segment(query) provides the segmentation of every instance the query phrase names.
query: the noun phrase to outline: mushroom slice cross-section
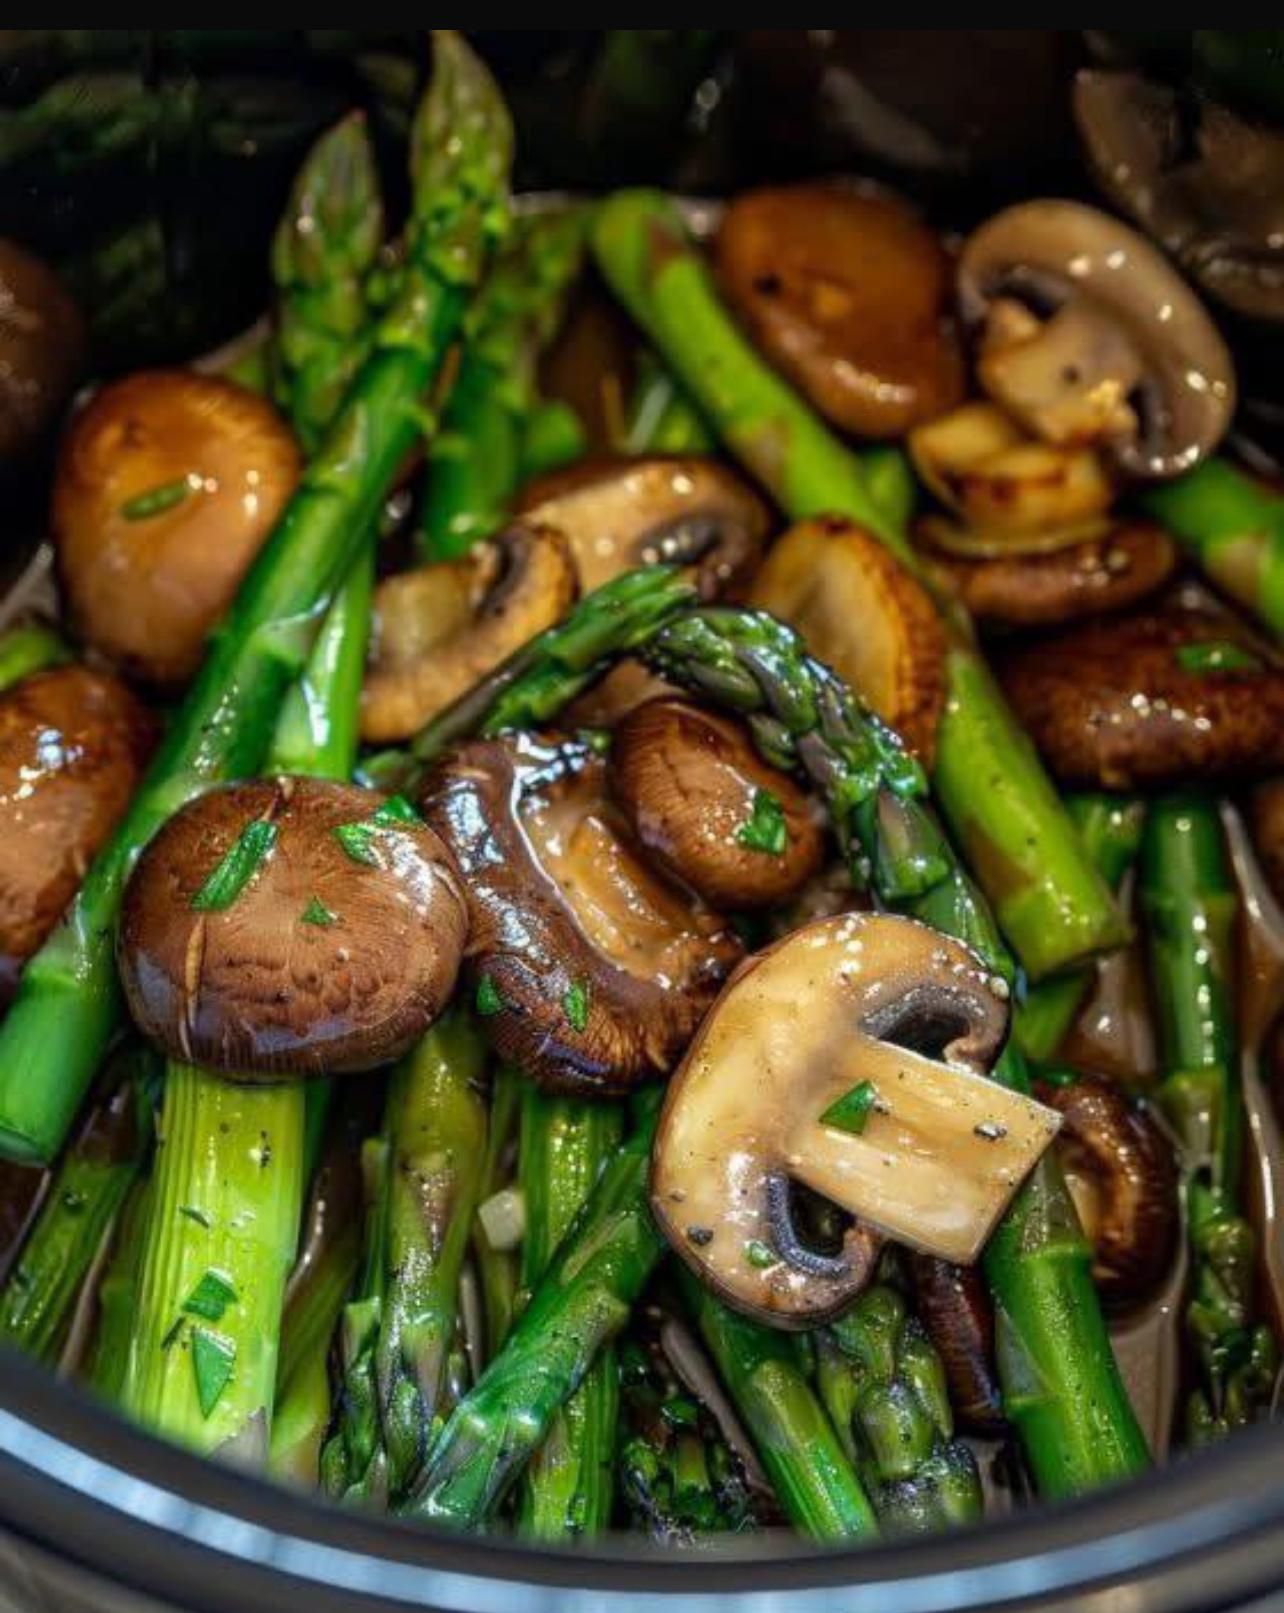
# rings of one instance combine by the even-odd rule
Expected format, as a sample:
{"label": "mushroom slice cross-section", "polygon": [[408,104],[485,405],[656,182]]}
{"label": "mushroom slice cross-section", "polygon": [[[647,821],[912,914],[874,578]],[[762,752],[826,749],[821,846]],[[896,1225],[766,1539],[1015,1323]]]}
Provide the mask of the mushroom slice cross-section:
{"label": "mushroom slice cross-section", "polygon": [[[746,962],[727,983],[672,1079],[657,1133],[651,1180],[652,1211],[676,1252],[731,1305],[780,1327],[806,1327],[846,1306],[869,1276],[872,1232],[962,1264],[976,1260],[992,1228],[1061,1123],[1054,1112],[985,1078],[1009,1027],[1006,991],[964,946],[912,920],[883,914],[848,914],[812,923]],[[838,1253],[806,1248],[791,1214],[791,1186],[797,1183],[846,1210],[856,1222]]]}
{"label": "mushroom slice cross-section", "polygon": [[605,760],[584,743],[516,736],[466,743],[444,757],[427,783],[422,808],[462,872],[470,918],[469,952],[479,1012],[496,1049],[548,1090],[585,1094],[616,1094],[672,1069],[730,969],[742,958],[742,945],[724,920],[645,861],[608,793]]}

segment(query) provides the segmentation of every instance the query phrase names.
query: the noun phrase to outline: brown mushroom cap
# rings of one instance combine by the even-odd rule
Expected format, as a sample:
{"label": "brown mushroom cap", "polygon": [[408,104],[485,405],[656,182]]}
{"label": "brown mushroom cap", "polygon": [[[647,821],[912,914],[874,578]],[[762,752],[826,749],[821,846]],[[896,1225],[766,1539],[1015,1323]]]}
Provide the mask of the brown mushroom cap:
{"label": "brown mushroom cap", "polygon": [[1142,520],[1129,520],[1103,534],[1045,554],[1018,553],[969,560],[932,549],[932,527],[924,522],[917,532],[933,569],[977,621],[989,624],[1027,627],[1056,624],[1127,608],[1159,590],[1170,579],[1179,561],[1175,544],[1161,527]]}
{"label": "brown mushroom cap", "polygon": [[877,540],[853,522],[834,516],[802,522],[789,529],[773,546],[755,582],[750,603],[788,623],[802,636],[811,654],[837,671],[930,768],[934,754],[936,730],[945,701],[947,640],[941,617],[926,590]]}
{"label": "brown mushroom cap", "polygon": [[[975,1259],[974,1239],[984,1235],[1051,1134],[1047,1112],[979,1077],[1000,1051],[1009,1022],[1006,996],[965,946],[913,921],[884,914],[850,914],[810,924],[746,961],[726,984],[670,1083],[653,1153],[651,1204],[659,1225],[682,1258],[730,1304],[782,1327],[807,1326],[845,1307],[867,1280],[879,1240],[872,1227],[920,1244],[967,1246],[958,1258]],[[839,1254],[823,1254],[805,1246],[794,1226],[790,1188],[798,1182],[858,1216]],[[829,1107],[865,1080],[874,1103],[862,1134],[854,1136],[827,1121]]]}
{"label": "brown mushroom cap", "polygon": [[1116,218],[1079,203],[1037,199],[1008,208],[981,225],[967,241],[958,267],[959,297],[965,319],[984,330],[978,373],[985,390],[1039,437],[1053,443],[1105,442],[1125,469],[1141,478],[1171,477],[1189,469],[1221,441],[1236,403],[1234,370],[1227,346],[1192,290],[1156,247]]}
{"label": "brown mushroom cap", "polygon": [[866,437],[892,438],[961,401],[965,387],[963,359],[950,316],[950,260],[936,235],[905,204],[885,194],[841,184],[813,182],[752,191],[734,200],[725,212],[716,240],[716,268],[729,300],[764,353],[841,429]]}
{"label": "brown mushroom cap", "polygon": [[81,371],[85,356],[85,331],[77,305],[48,265],[11,241],[0,239],[0,462],[20,458],[43,436],[67,401]]}
{"label": "brown mushroom cap", "polygon": [[[1089,622],[1009,651],[997,661],[1000,678],[1011,703],[1058,779],[1066,784],[1119,790],[1269,773],[1284,766],[1284,671],[1230,618],[1201,610],[1165,609]],[[1223,646],[1250,657],[1249,665],[1217,667]]]}
{"label": "brown mushroom cap", "polygon": [[1083,1074],[1070,1083],[1035,1082],[1039,1100],[1060,1111],[1064,1122],[1056,1145],[1082,1222],[1093,1247],[1093,1278],[1105,1298],[1116,1303],[1135,1301],[1153,1289],[1167,1273],[1176,1243],[1179,1221],[1178,1181],[1172,1148],[1152,1118],[1131,1103],[1121,1089],[1101,1076]]}
{"label": "brown mushroom cap", "polygon": [[422,810],[449,848],[464,877],[470,920],[469,946],[480,1009],[499,1055],[516,1063],[548,1090],[614,1094],[669,1071],[694,1031],[722,980],[743,953],[739,942],[721,919],[645,865],[631,845],[606,791],[606,763],[585,745],[520,738],[471,741],[444,758],[427,785]]}
{"label": "brown mushroom cap", "polygon": [[1279,903],[1284,907],[1284,778],[1276,778],[1263,783],[1254,793],[1251,805],[1252,836],[1255,850],[1266,880]]}
{"label": "brown mushroom cap", "polygon": [[557,528],[569,542],[584,593],[591,591],[621,573],[645,564],[672,563],[689,568],[704,599],[738,593],[753,574],[763,553],[769,526],[768,510],[758,495],[733,472],[710,458],[660,457],[592,461],[530,481],[517,504],[525,522]]}
{"label": "brown mushroom cap", "polygon": [[613,737],[610,772],[612,789],[636,838],[652,859],[715,907],[734,911],[775,905],[794,896],[821,865],[824,836],[811,801],[792,779],[762,761],[744,730],[735,721],[668,696],[642,704],[620,724]]}
{"label": "brown mushroom cap", "polygon": [[575,565],[565,539],[550,527],[519,524],[480,544],[460,560],[433,564],[389,577],[375,590],[373,655],[362,693],[361,731],[367,743],[386,743],[406,739],[531,638],[559,621],[574,601],[578,588]]}
{"label": "brown mushroom cap", "polygon": [[54,487],[52,518],[63,586],[78,632],[126,672],[162,686],[181,684],[197,670],[210,632],[221,617],[295,487],[302,463],[292,433],[268,400],[221,378],[180,370],[143,372],[104,387],[72,422],[62,445]]}
{"label": "brown mushroom cap", "polygon": [[[466,908],[455,871],[435,833],[418,822],[395,821],[368,834],[369,862],[358,859],[335,832],[346,825],[368,825],[385,798],[354,786],[307,777],[238,783],[211,791],[182,807],[145,849],[125,892],[118,942],[119,968],[129,1006],[139,1028],[172,1056],[249,1080],[369,1069],[397,1057],[425,1032],[452,994],[467,931]],[[203,906],[197,897],[254,823],[272,824],[276,839],[227,906]]]}
{"label": "brown mushroom cap", "polygon": [[995,1356],[994,1316],[988,1291],[980,1270],[921,1254],[912,1254],[909,1263],[918,1313],[942,1362],[952,1409],[966,1429],[991,1435],[1003,1427],[1004,1417]]}
{"label": "brown mushroom cap", "polygon": [[90,862],[105,843],[131,799],[155,737],[154,721],[131,693],[115,676],[68,664],[32,674],[0,694],[0,813],[5,827],[0,839],[0,1002],[11,994],[25,960],[39,948],[74,894]]}

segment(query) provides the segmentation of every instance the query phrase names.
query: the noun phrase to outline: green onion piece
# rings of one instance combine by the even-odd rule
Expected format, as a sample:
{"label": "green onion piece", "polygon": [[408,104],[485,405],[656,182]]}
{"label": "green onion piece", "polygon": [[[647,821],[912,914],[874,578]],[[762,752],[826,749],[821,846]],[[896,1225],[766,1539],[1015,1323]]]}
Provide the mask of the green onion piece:
{"label": "green onion piece", "polygon": [[327,927],[336,923],[339,916],[329,909],[317,896],[312,895],[301,915],[301,922],[311,925]]}
{"label": "green onion piece", "polygon": [[1220,672],[1259,672],[1264,668],[1261,658],[1245,647],[1230,641],[1208,641],[1180,645],[1174,651],[1176,661],[1183,670],[1196,674]]}
{"label": "green onion piece", "polygon": [[369,822],[353,822],[337,825],[333,831],[334,836],[350,859],[365,866],[380,867],[381,862],[374,845],[374,828]]}
{"label": "green onion piece", "polygon": [[502,997],[492,978],[488,975],[482,977],[477,987],[475,1002],[476,1012],[482,1017],[493,1017],[502,1011],[505,1005]]}
{"label": "green onion piece", "polygon": [[787,831],[782,804],[771,791],[759,787],[754,793],[750,817],[737,830],[736,841],[745,848],[778,857],[787,849]]}
{"label": "green onion piece", "polygon": [[194,1326],[192,1330],[191,1351],[198,1401],[202,1416],[208,1419],[217,1405],[231,1378],[236,1355],[235,1341],[204,1327]]}
{"label": "green onion piece", "polygon": [[222,911],[231,907],[273,848],[277,838],[277,827],[273,822],[259,819],[248,824],[191,900],[191,908],[198,911]]}
{"label": "green onion piece", "polygon": [[210,1268],[202,1276],[182,1307],[184,1312],[212,1322],[220,1321],[229,1305],[235,1303],[238,1297],[233,1283],[223,1272]]}
{"label": "green onion piece", "polygon": [[869,1114],[874,1106],[877,1094],[874,1086],[869,1080],[863,1080],[834,1102],[820,1117],[821,1124],[855,1135],[860,1135],[864,1132]]}
{"label": "green onion piece", "polygon": [[420,826],[424,825],[424,820],[408,800],[400,794],[392,796],[373,813],[370,821],[375,827],[383,828],[401,825]]}
{"label": "green onion piece", "polygon": [[748,1264],[757,1269],[764,1269],[778,1263],[778,1257],[768,1245],[757,1239],[751,1239],[744,1245],[744,1253]]}
{"label": "green onion piece", "polygon": [[581,1033],[587,1028],[589,1013],[589,990],[584,982],[576,981],[569,986],[563,997],[562,1006],[567,1021],[576,1032]]}
{"label": "green onion piece", "polygon": [[186,476],[175,481],[157,486],[133,497],[120,506],[120,514],[124,519],[132,521],[144,520],[167,511],[185,500],[194,490],[193,484]]}

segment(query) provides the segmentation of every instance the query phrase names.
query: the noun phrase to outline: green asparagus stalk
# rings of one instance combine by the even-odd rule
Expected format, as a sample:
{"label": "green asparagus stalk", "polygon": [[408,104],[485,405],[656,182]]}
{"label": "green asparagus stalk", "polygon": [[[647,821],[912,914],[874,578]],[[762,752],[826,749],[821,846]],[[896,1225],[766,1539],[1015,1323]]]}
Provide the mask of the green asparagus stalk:
{"label": "green asparagus stalk", "polygon": [[572,406],[557,398],[535,404],[529,415],[522,437],[519,481],[523,482],[563,468],[582,458],[588,448],[588,435],[578,413]]}
{"label": "green asparagus stalk", "polygon": [[1142,500],[1145,509],[1171,532],[1191,560],[1220,588],[1250,611],[1277,634],[1284,634],[1284,498],[1223,459],[1214,457],[1178,479],[1149,489]]}
{"label": "green asparagus stalk", "polygon": [[35,672],[67,661],[71,658],[69,649],[57,631],[41,623],[23,623],[10,628],[0,635],[0,691],[8,688]]}
{"label": "green asparagus stalk", "polygon": [[[497,1353],[507,1336],[512,1323],[518,1287],[518,1262],[514,1250],[493,1248],[480,1219],[475,1219],[472,1236],[473,1259],[479,1275],[485,1334],[485,1352],[488,1357]],[[503,1164],[506,1151],[517,1136],[521,1104],[522,1079],[512,1067],[500,1067],[493,1080],[485,1155],[482,1162],[478,1202],[484,1203],[504,1187]]]}
{"label": "green asparagus stalk", "polygon": [[156,1060],[149,1050],[132,1044],[109,1062],[104,1072],[103,1097],[92,1105],[60,1163],[42,1207],[17,1262],[0,1292],[0,1340],[48,1362],[58,1359],[82,1284],[94,1263],[132,1186],[138,1179],[151,1144]]}
{"label": "green asparagus stalk", "polygon": [[855,1464],[882,1526],[892,1533],[931,1533],[954,1523],[977,1521],[983,1514],[983,1500],[974,1456],[955,1435],[942,1361],[899,1290],[885,1280],[866,1291],[843,1317],[820,1332],[816,1339],[818,1388],[850,1460]]}
{"label": "green asparagus stalk", "polygon": [[642,355],[619,451],[629,455],[657,454],[706,455],[715,451],[716,442],[709,428],[688,396],[654,354],[647,352]]}
{"label": "green asparagus stalk", "polygon": [[[1140,844],[1145,804],[1138,800],[1101,794],[1084,794],[1068,797],[1066,804],[1090,856],[1109,885],[1116,891],[1135,861]],[[1025,1056],[1038,1063],[1052,1059],[1067,1036],[1090,989],[1092,978],[1090,970],[1073,970],[1032,987],[1014,1016],[1014,1034]]]}
{"label": "green asparagus stalk", "polygon": [[799,1530],[823,1542],[855,1542],[871,1539],[878,1531],[877,1515],[848,1455],[807,1377],[794,1337],[761,1326],[729,1310],[685,1270],[682,1275],[684,1295],[717,1368],[748,1431],[789,1521]]}
{"label": "green asparagus stalk", "polygon": [[407,1515],[469,1528],[484,1522],[547,1436],[556,1415],[581,1385],[601,1350],[620,1334],[633,1304],[660,1257],[664,1246],[649,1215],[646,1187],[656,1114],[653,1107],[622,1146],[608,1159],[593,1190],[497,1356],[447,1420],[418,1483],[402,1508]]}
{"label": "green asparagus stalk", "polygon": [[113,1228],[111,1253],[98,1291],[98,1316],[84,1377],[94,1392],[110,1404],[120,1404],[133,1326],[145,1229],[150,1213],[151,1177],[136,1181],[126,1198]]}
{"label": "green asparagus stalk", "polygon": [[[610,1523],[613,1498],[613,1462],[619,1394],[618,1367],[612,1346],[604,1347],[577,1391],[554,1417],[545,1440],[533,1456],[523,1479],[518,1509],[522,1532],[547,1542],[596,1535]],[[527,1291],[534,1290],[607,1160],[620,1144],[624,1121],[618,1104],[547,1096],[529,1083],[523,1095],[519,1178],[526,1212],[522,1280]]]}
{"label": "green asparagus stalk", "polygon": [[517,219],[507,246],[494,265],[465,320],[465,350],[443,419],[443,428],[431,445],[419,549],[425,561],[457,558],[502,525],[507,505],[524,474],[528,429],[537,408],[536,360],[560,323],[566,296],[582,264],[585,223],[580,209],[566,209]]}
{"label": "green asparagus stalk", "polygon": [[[597,211],[593,234],[595,255],[609,282],[723,440],[793,519],[837,512],[858,521],[884,542],[909,569],[920,570],[903,528],[896,524],[883,481],[872,482],[867,464],[830,433],[798,396],[758,356],[721,304],[704,260],[694,248],[671,201],[657,193],[631,190],[608,198]],[[949,698],[940,724],[934,785],[945,816],[982,883],[1028,975],[1037,979],[1122,943],[1128,930],[1103,881],[1087,856],[1028,739],[1011,715],[964,627],[956,630],[947,663]]]}
{"label": "green asparagus stalk", "polygon": [[1244,1125],[1233,978],[1234,930],[1238,901],[1216,803],[1206,795],[1190,791],[1154,801],[1147,815],[1141,851],[1141,888],[1163,1072],[1157,1095],[1181,1149],[1186,1220],[1193,1272],[1186,1321],[1199,1368],[1199,1382],[1187,1406],[1187,1434],[1194,1443],[1205,1443],[1257,1418],[1270,1402],[1278,1361],[1278,1345],[1268,1325],[1255,1320],[1256,1254],[1254,1233],[1242,1210],[1239,1191]]}
{"label": "green asparagus stalk", "polygon": [[0,1032],[0,1151],[14,1158],[48,1160],[55,1155],[120,1013],[113,961],[113,931],[123,886],[136,855],[163,821],[195,793],[221,778],[251,774],[261,763],[281,696],[305,664],[324,611],[375,523],[385,493],[422,427],[418,404],[439,368],[503,219],[510,136],[507,116],[488,75],[457,35],[437,35],[434,79],[417,117],[412,148],[414,191],[407,254],[396,298],[378,326],[372,350],[353,382],[339,415],[246,579],[128,812],[90,872],[62,924],[26,968],[18,995]]}

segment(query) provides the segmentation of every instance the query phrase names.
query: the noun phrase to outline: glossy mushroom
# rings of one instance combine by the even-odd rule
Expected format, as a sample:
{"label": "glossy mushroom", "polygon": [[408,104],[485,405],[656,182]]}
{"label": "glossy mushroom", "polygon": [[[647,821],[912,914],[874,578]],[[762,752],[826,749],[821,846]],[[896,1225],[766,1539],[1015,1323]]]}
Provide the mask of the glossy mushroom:
{"label": "glossy mushroom", "polygon": [[186,805],[168,821],[145,849],[125,891],[117,955],[127,1001],[138,1027],[171,1056],[247,1080],[365,1070],[396,1058],[419,1038],[450,999],[464,946],[468,919],[459,880],[439,839],[406,806],[353,786],[316,779],[287,777],[218,787]]}
{"label": "glossy mushroom", "polygon": [[975,1267],[961,1266],[932,1256],[912,1254],[909,1264],[919,1316],[926,1328],[944,1369],[950,1404],[963,1426],[973,1433],[996,1434],[1004,1425],[1002,1398],[996,1371],[994,1313],[982,1273]]}
{"label": "glossy mushroom", "polygon": [[1054,625],[1129,608],[1158,591],[1171,578],[1178,564],[1177,546],[1163,529],[1145,520],[1126,520],[1103,534],[1045,553],[999,553],[971,559],[939,549],[940,527],[926,519],[917,529],[918,539],[933,572],[977,621],[991,625],[1025,627]]}
{"label": "glossy mushroom", "polygon": [[477,1007],[500,1056],[517,1064],[548,1090],[615,1094],[671,1069],[743,948],[723,920],[650,867],[630,840],[607,791],[606,762],[587,745],[519,737],[468,742],[443,759],[427,784],[422,810],[447,846],[463,877],[470,918],[469,950]]}
{"label": "glossy mushroom", "polygon": [[39,443],[68,400],[84,364],[86,339],[83,322],[76,304],[53,271],[39,259],[10,240],[0,239],[0,463],[20,460]]}
{"label": "glossy mushroom", "polygon": [[812,802],[791,778],[764,763],[743,728],[733,721],[677,698],[660,698],[641,705],[622,722],[613,735],[610,765],[611,788],[637,841],[653,863],[670,873],[716,908],[733,911],[774,906],[795,896],[820,866],[824,849],[823,830]]}
{"label": "glossy mushroom", "polygon": [[811,654],[837,671],[875,712],[893,727],[928,767],[934,755],[936,730],[945,701],[946,632],[933,602],[921,584],[863,528],[838,516],[824,516],[793,526],[773,545],[753,587],[750,603],[790,624],[802,636]]}
{"label": "glossy mushroom", "polygon": [[1215,448],[1227,429],[1235,404],[1235,377],[1229,350],[1193,291],[1157,248],[1117,219],[1090,207],[1064,200],[1033,200],[1008,208],[981,225],[967,241],[959,263],[958,282],[961,311],[979,335],[978,375],[986,392],[1039,437],[1054,444],[1103,443],[1129,474],[1147,479],[1178,476]]}
{"label": "glossy mushroom", "polygon": [[126,673],[168,688],[186,681],[198,667],[207,641],[295,487],[302,464],[292,433],[269,401],[226,380],[185,370],[143,372],[104,387],[71,423],[61,448],[53,491],[52,520],[63,590],[78,633]]}
{"label": "glossy mushroom", "polygon": [[1264,875],[1277,901],[1284,907],[1284,777],[1263,782],[1254,793],[1251,804],[1251,823],[1253,843]]}
{"label": "glossy mushroom", "polygon": [[367,743],[389,743],[407,738],[531,638],[559,620],[573,603],[578,591],[576,568],[566,541],[551,527],[519,524],[476,546],[465,558],[426,566],[392,576],[380,583],[375,595],[373,655],[362,692],[361,731]]}
{"label": "glossy mushroom", "polygon": [[1231,618],[1208,611],[1167,608],[1085,623],[1008,651],[997,663],[1007,696],[1057,778],[1065,784],[1110,789],[1142,789],[1191,781],[1261,776],[1284,768],[1284,668]]}
{"label": "glossy mushroom", "polygon": [[749,191],[728,205],[716,238],[716,267],[728,300],[765,354],[840,428],[865,437],[892,438],[957,404],[965,390],[964,366],[950,307],[951,263],[938,237],[904,204],[885,193],[838,183],[808,183]]}
{"label": "glossy mushroom", "polygon": [[1060,1112],[1064,1122],[1056,1144],[1082,1223],[1093,1247],[1093,1277],[1104,1298],[1118,1305],[1142,1298],[1166,1276],[1176,1243],[1179,1223],[1178,1180],[1172,1147],[1152,1118],[1111,1081],[1096,1075],[1081,1075],[1068,1082],[1038,1081],[1035,1089],[1041,1101]]}
{"label": "glossy mushroom", "polygon": [[0,694],[0,811],[5,827],[0,839],[0,1003],[15,989],[22,966],[44,941],[78,887],[89,864],[106,841],[130,802],[155,738],[155,723],[129,690],[114,676],[74,664],[34,673]]}
{"label": "glossy mushroom", "polygon": [[[844,1308],[867,1280],[882,1234],[955,1261],[971,1262],[1026,1173],[1054,1135],[1058,1120],[1048,1110],[983,1078],[1007,1035],[1007,995],[963,945],[913,921],[884,914],[850,914],[811,924],[746,961],[723,989],[670,1083],[653,1154],[650,1202],[671,1247],[729,1304],[781,1327],[805,1327]],[[802,1235],[794,1215],[794,1184],[810,1189],[854,1218],[840,1250],[817,1250]]]}

